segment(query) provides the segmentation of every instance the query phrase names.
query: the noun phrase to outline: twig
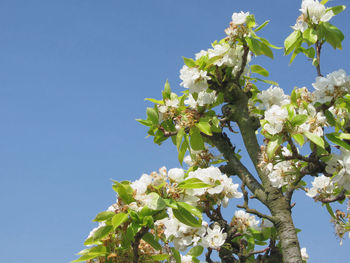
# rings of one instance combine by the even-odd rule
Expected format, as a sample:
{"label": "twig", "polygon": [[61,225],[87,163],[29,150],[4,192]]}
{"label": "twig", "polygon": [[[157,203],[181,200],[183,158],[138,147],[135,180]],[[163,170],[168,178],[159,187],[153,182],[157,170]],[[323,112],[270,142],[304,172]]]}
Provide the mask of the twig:
{"label": "twig", "polygon": [[213,263],[213,262],[210,257],[212,252],[212,248],[209,247],[207,253],[205,254],[205,258],[207,263]]}
{"label": "twig", "polygon": [[132,244],[134,258],[133,259],[133,263],[138,263],[139,261],[139,246],[141,238],[148,232],[149,228],[148,227],[144,227],[135,235],[134,240],[134,242]]}
{"label": "twig", "polygon": [[245,68],[247,63],[247,59],[249,52],[249,48],[246,43],[245,41],[243,44],[243,49],[244,51],[242,59],[242,64],[240,69],[235,78],[235,81],[239,87],[239,80],[244,71]]}
{"label": "twig", "polygon": [[330,203],[343,200],[346,198],[345,193],[345,192],[343,189],[341,193],[340,192],[337,196],[329,197],[330,198],[317,199],[323,203]]}
{"label": "twig", "polygon": [[315,45],[316,51],[317,66],[316,67],[318,76],[323,77],[322,73],[321,75],[320,62],[320,58],[321,50],[323,43],[318,41],[317,41]]}

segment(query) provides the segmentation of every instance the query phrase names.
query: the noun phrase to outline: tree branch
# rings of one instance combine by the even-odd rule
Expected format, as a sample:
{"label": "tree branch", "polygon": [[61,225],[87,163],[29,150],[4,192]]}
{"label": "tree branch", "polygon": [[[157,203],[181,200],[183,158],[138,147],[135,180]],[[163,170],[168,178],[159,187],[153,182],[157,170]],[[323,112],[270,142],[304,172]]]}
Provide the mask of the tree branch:
{"label": "tree branch", "polygon": [[229,139],[225,133],[213,133],[213,136],[206,136],[210,141],[223,155],[227,162],[226,166],[221,166],[220,170],[228,175],[237,175],[248,188],[262,203],[266,204],[266,195],[263,188],[260,184],[255,178],[248,170],[240,161],[235,154],[234,149]]}
{"label": "tree branch", "polygon": [[144,235],[148,232],[149,228],[148,227],[144,227],[135,235],[134,240],[133,244],[132,242],[133,254],[134,258],[133,259],[133,263],[139,263],[139,247],[140,241],[143,236]]}

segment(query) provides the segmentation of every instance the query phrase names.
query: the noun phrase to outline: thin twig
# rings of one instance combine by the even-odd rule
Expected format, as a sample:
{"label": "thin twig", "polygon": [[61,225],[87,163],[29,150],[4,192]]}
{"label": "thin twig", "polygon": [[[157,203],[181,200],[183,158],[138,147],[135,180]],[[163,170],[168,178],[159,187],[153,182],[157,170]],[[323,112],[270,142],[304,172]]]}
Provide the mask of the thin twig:
{"label": "thin twig", "polygon": [[323,43],[318,41],[317,41],[315,45],[316,51],[317,66],[316,67],[318,76],[323,77],[322,73],[321,75],[320,62],[320,58],[321,50]]}
{"label": "thin twig", "polygon": [[139,246],[141,238],[148,232],[149,228],[148,227],[144,227],[135,235],[134,240],[134,242],[132,244],[134,258],[133,259],[133,263],[138,263],[139,261]]}

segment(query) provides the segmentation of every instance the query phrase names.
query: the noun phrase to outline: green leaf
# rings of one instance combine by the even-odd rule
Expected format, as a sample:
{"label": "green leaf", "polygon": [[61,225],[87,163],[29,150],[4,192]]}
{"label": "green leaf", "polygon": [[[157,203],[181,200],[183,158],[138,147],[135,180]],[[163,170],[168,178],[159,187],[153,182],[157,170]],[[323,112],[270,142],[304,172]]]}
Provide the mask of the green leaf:
{"label": "green leaf", "polygon": [[186,153],[188,146],[187,140],[186,139],[187,135],[186,134],[184,135],[185,139],[182,144],[179,151],[178,156],[179,163],[182,165],[184,157]]}
{"label": "green leaf", "polygon": [[150,204],[148,204],[148,207],[153,210],[157,210],[156,211],[164,209],[166,207],[166,203],[164,202],[163,198],[160,197],[157,193],[153,192],[147,195],[152,197]]}
{"label": "green leaf", "polygon": [[324,5],[330,0],[323,0],[320,2],[323,6]]}
{"label": "green leaf", "polygon": [[179,252],[174,248],[173,247],[171,248],[172,254],[176,262],[177,263],[181,263],[181,256]]}
{"label": "green leaf", "polygon": [[272,51],[269,46],[262,42],[260,42],[261,49],[263,54],[264,55],[272,59],[274,58],[273,52]]}
{"label": "green leaf", "polygon": [[171,208],[176,209],[178,208],[177,203],[177,202],[171,199],[164,199],[164,200],[166,204],[166,206]]}
{"label": "green leaf", "polygon": [[209,123],[204,121],[199,121],[201,122],[196,123],[196,125],[199,129],[202,132],[207,135],[212,136],[211,127]]}
{"label": "green leaf", "polygon": [[170,85],[167,79],[166,82],[164,86],[164,90],[162,91],[162,95],[164,100],[166,99],[170,99],[171,97],[171,90]]}
{"label": "green leaf", "polygon": [[155,249],[159,251],[162,249],[161,245],[159,244],[153,235],[149,232],[148,232],[142,236],[142,239],[152,246]]}
{"label": "green leaf", "polygon": [[183,57],[183,58],[185,65],[189,67],[189,68],[197,66],[196,65],[196,64],[194,60],[190,58]]}
{"label": "green leaf", "polygon": [[158,100],[150,98],[146,98],[143,100],[152,102],[156,104],[164,105],[164,101],[162,100]]}
{"label": "green leaf", "polygon": [[350,145],[342,140],[338,137],[339,135],[335,133],[329,133],[331,134],[326,134],[326,137],[332,142],[350,151]]}
{"label": "green leaf", "polygon": [[109,225],[105,226],[103,226],[97,229],[92,237],[93,241],[98,241],[107,236],[113,231],[113,227]]}
{"label": "green leaf", "polygon": [[308,118],[308,116],[304,114],[298,114],[291,118],[290,122],[293,127],[299,126],[306,122],[306,121]]}
{"label": "green leaf", "polygon": [[346,6],[344,5],[338,5],[340,6],[336,6],[328,8],[327,11],[333,11],[334,15],[336,15],[340,13],[346,9]]}
{"label": "green leaf", "polygon": [[248,46],[250,50],[251,51],[257,56],[262,55],[263,53],[262,48],[261,50],[260,42],[254,38],[250,37],[245,39],[247,40],[246,41]]}
{"label": "green leaf", "polygon": [[252,72],[259,74],[265,77],[268,77],[269,76],[269,72],[264,68],[259,65],[252,65],[251,68]]}
{"label": "green leaf", "polygon": [[254,30],[256,32],[257,32],[264,28],[269,22],[269,20],[266,21],[261,25]]}
{"label": "green leaf", "polygon": [[303,38],[310,44],[314,44],[317,42],[318,36],[317,38],[317,33],[313,28],[309,27],[303,32]]}
{"label": "green leaf", "polygon": [[200,222],[189,212],[185,209],[180,206],[179,205],[178,209],[172,209],[174,216],[181,222],[189,226],[194,227],[201,227],[201,222]]}
{"label": "green leaf", "polygon": [[350,134],[348,133],[340,133],[339,135],[339,139],[341,139],[350,140]]}
{"label": "green leaf", "polygon": [[115,230],[118,227],[128,219],[128,214],[121,212],[119,213],[114,215],[112,219],[112,224]]}
{"label": "green leaf", "polygon": [[107,253],[92,253],[90,254],[86,254],[80,257],[80,258],[70,262],[71,263],[81,262],[96,258],[97,257],[105,255]]}
{"label": "green leaf", "polygon": [[194,247],[193,247],[188,251],[187,255],[191,255],[192,257],[196,257],[200,256],[203,252],[204,248],[202,246],[198,245]]}
{"label": "green leaf", "polygon": [[96,218],[92,221],[96,221],[99,222],[104,221],[108,219],[113,217],[115,214],[114,212],[110,211],[104,211],[100,213],[95,217]]}
{"label": "green leaf", "polygon": [[299,31],[294,31],[285,39],[284,43],[285,53],[285,55],[288,55],[295,47],[295,46],[300,40],[302,33]]}
{"label": "green leaf", "polygon": [[201,180],[197,178],[190,178],[178,184],[178,187],[184,189],[193,189],[200,188],[211,187],[213,186],[205,183]]}
{"label": "green leaf", "polygon": [[344,39],[344,35],[343,34],[338,28],[331,24],[327,22],[321,24],[324,31],[326,41],[335,49],[338,48],[338,49],[342,49],[342,47],[341,43]]}
{"label": "green leaf", "polygon": [[255,27],[256,25],[255,19],[254,15],[250,14],[252,15],[248,15],[246,18],[246,25],[249,29]]}
{"label": "green leaf", "polygon": [[326,118],[328,123],[332,126],[336,126],[336,121],[332,113],[328,110],[326,110],[325,113]]}
{"label": "green leaf", "polygon": [[325,149],[325,147],[324,140],[319,136],[307,131],[305,131],[304,134],[309,140],[317,145],[323,149]]}
{"label": "green leaf", "polygon": [[326,205],[327,210],[331,216],[332,218],[336,219],[336,218],[332,209],[329,203],[324,204]]}
{"label": "green leaf", "polygon": [[127,204],[128,204],[134,201],[133,195],[133,191],[134,191],[131,187],[131,186],[127,184],[123,184],[116,181],[113,182],[116,183],[112,186],[113,190],[117,192],[119,197]]}
{"label": "green leaf", "polygon": [[307,49],[301,47],[300,50],[309,58],[313,59],[315,56],[315,49],[312,47],[311,47]]}
{"label": "green leaf", "polygon": [[146,113],[147,115],[147,119],[151,121],[154,125],[157,125],[159,122],[158,115],[157,111],[153,108],[147,107]]}
{"label": "green leaf", "polygon": [[267,152],[269,160],[272,160],[275,155],[275,153],[279,147],[280,147],[282,142],[282,139],[283,138],[279,137],[275,139],[270,141],[269,142],[267,146]]}
{"label": "green leaf", "polygon": [[177,132],[176,139],[176,145],[178,150],[180,149],[181,143],[185,134],[185,130],[184,128],[180,128]]}
{"label": "green leaf", "polygon": [[178,206],[178,207],[182,207],[183,208],[189,212],[193,215],[198,217],[198,218],[202,219],[202,212],[197,208],[191,205],[184,202],[177,202]]}
{"label": "green leaf", "polygon": [[169,258],[169,255],[167,254],[159,254],[155,255],[152,255],[151,258],[156,261],[163,261]]}
{"label": "green leaf", "polygon": [[302,134],[298,133],[294,134],[293,133],[292,138],[301,146],[303,146],[305,142],[304,137]]}
{"label": "green leaf", "polygon": [[296,88],[294,88],[291,94],[291,101],[293,104],[297,104],[297,97]]}
{"label": "green leaf", "polygon": [[152,126],[152,121],[148,120],[138,119],[135,120],[137,121],[143,125],[150,127]]}
{"label": "green leaf", "polygon": [[190,144],[192,149],[195,150],[205,150],[204,143],[203,139],[200,133],[200,130],[196,127],[192,127],[190,131]]}

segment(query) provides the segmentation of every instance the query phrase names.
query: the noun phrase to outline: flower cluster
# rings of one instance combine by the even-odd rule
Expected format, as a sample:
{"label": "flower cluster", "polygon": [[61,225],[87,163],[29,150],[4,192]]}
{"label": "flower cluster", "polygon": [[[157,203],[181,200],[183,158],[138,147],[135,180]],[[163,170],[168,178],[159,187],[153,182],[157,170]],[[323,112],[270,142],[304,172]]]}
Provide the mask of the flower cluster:
{"label": "flower cluster", "polygon": [[243,210],[240,210],[236,211],[232,220],[231,225],[235,227],[239,232],[244,233],[250,228],[258,230],[260,228],[259,226],[260,222],[257,220],[256,219],[254,215],[251,215],[247,213]]}
{"label": "flower cluster", "polygon": [[306,195],[307,195],[312,198],[316,197],[317,196],[321,198],[326,197],[332,196],[332,195],[334,191],[335,187],[333,183],[330,178],[323,175],[320,176],[315,178],[313,182],[312,183],[312,188],[309,189]]}
{"label": "flower cluster", "polygon": [[314,24],[317,24],[321,22],[326,22],[330,20],[334,15],[333,11],[329,10],[327,10],[325,6],[317,1],[318,0],[303,0],[302,5],[300,10],[302,14],[304,20],[309,21]]}
{"label": "flower cluster", "polygon": [[237,37],[243,37],[247,35],[249,31],[247,29],[245,25],[245,24],[247,21],[247,17],[249,16],[249,12],[244,13],[246,12],[241,11],[240,13],[233,13],[232,18],[232,22],[231,20],[230,25],[225,31],[225,32],[230,38],[234,39]]}
{"label": "flower cluster", "polygon": [[345,74],[347,73],[342,69],[338,70],[329,74],[325,77],[317,77],[316,82],[312,84],[315,89],[315,93],[316,101],[322,103],[330,102],[333,100],[343,96],[350,91],[350,76]]}
{"label": "flower cluster", "polygon": [[347,190],[350,190],[350,151],[343,149],[339,155],[333,154],[331,160],[327,162],[326,171],[331,174],[335,174],[335,175],[332,180],[335,183],[339,186],[342,187]]}
{"label": "flower cluster", "polygon": [[203,169],[200,168],[194,171],[189,173],[188,179],[192,178],[196,178],[209,185],[211,185],[211,187],[192,189],[186,190],[186,194],[197,197],[203,201],[208,201],[207,195],[209,194],[211,200],[213,200],[215,204],[221,205],[221,204],[225,207],[227,207],[229,199],[234,198],[240,198],[244,195],[236,189],[240,186],[237,184],[233,184],[232,179],[221,173],[219,168],[211,166],[211,167]]}

